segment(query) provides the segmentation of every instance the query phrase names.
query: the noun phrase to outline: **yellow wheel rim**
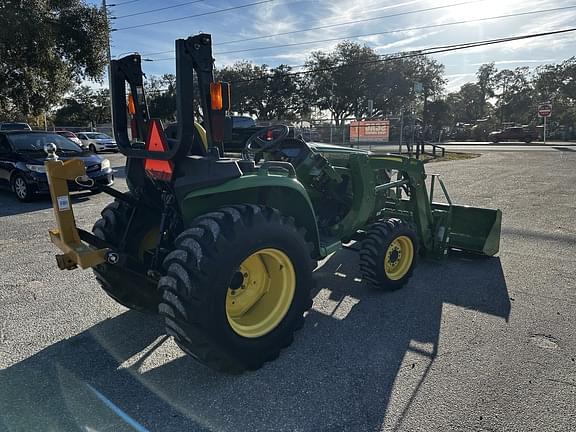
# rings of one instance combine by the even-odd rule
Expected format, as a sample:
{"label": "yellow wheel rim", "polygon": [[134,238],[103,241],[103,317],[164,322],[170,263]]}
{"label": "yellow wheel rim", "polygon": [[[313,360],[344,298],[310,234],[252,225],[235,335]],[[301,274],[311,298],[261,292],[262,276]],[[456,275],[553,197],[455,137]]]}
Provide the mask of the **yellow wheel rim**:
{"label": "yellow wheel rim", "polygon": [[248,338],[256,338],[267,334],[277,327],[286,315],[292,303],[294,297],[296,284],[296,277],[293,265],[289,257],[283,252],[277,249],[267,248],[255,252],[243,261],[238,270],[233,276],[226,298],[226,316],[231,327],[238,335]]}
{"label": "yellow wheel rim", "polygon": [[159,227],[157,226],[148,231],[144,236],[141,241],[139,245],[138,252],[138,257],[140,261],[143,261],[145,252],[155,248],[158,240],[159,234]]}
{"label": "yellow wheel rim", "polygon": [[414,246],[411,239],[406,236],[400,236],[392,241],[387,250],[384,259],[384,264],[386,276],[391,280],[399,280],[407,274],[413,261],[414,255]]}

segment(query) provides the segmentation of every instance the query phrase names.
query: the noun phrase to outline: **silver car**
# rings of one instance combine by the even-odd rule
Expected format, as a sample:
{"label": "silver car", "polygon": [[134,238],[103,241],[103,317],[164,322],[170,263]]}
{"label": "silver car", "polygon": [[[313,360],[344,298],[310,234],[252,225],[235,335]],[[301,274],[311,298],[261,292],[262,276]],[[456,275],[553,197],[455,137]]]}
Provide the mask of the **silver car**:
{"label": "silver car", "polygon": [[102,151],[110,151],[117,152],[118,150],[117,144],[113,138],[103,133],[95,132],[79,132],[75,134],[80,140],[82,142],[82,146],[89,149],[91,152],[96,153]]}

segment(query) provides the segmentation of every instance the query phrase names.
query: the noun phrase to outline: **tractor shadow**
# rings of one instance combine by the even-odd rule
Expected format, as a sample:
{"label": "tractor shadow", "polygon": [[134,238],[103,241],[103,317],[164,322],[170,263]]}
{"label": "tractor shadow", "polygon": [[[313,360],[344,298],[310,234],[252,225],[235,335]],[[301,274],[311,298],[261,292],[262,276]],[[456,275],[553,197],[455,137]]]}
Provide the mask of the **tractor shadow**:
{"label": "tractor shadow", "polygon": [[[52,208],[52,205],[50,195],[37,195],[29,202],[22,202],[18,200],[13,192],[5,190],[0,190],[0,218],[44,210]],[[72,204],[78,204],[89,200],[95,194],[89,190],[85,192],[72,192],[71,195]]]}
{"label": "tractor shadow", "polygon": [[[317,286],[313,308],[308,314],[305,326],[278,359],[257,371],[234,376],[215,373],[186,356],[168,356],[172,342],[164,339],[161,321],[130,311],[100,323],[74,337],[55,344],[31,357],[0,372],[0,430],[62,430],[114,429],[119,430],[168,430],[267,431],[271,430],[302,431],[360,431],[379,430],[385,422],[393,430],[401,429],[403,419],[437,355],[443,304],[447,303],[499,317],[507,321],[510,313],[510,302],[499,258],[480,259],[461,254],[452,256],[445,265],[422,262],[406,288],[392,293],[375,292],[359,280],[357,254],[349,249],[337,253],[315,272]],[[399,413],[387,415],[394,383],[400,374],[412,374],[418,383],[408,390],[413,395]],[[470,350],[473,343],[464,342],[457,349]],[[124,424],[116,424],[123,417]]]}

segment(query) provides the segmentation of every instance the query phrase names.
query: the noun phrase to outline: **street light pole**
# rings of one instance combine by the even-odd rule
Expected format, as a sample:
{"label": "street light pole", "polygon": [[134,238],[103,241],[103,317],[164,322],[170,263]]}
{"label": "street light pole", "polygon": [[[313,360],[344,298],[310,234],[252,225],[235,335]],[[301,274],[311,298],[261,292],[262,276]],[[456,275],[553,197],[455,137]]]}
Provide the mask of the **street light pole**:
{"label": "street light pole", "polygon": [[503,83],[501,99],[500,105],[500,117],[502,129],[503,129],[504,117],[504,102],[507,90],[507,81],[505,80],[504,79]]}
{"label": "street light pole", "polygon": [[111,56],[110,35],[111,31],[110,30],[110,21],[108,17],[108,11],[107,7],[106,0],[102,0],[102,7],[105,14],[108,22],[107,35],[107,51],[108,73],[109,94],[110,102],[110,110],[112,131],[112,135],[114,138],[114,119],[112,98],[111,91],[112,84],[111,71]]}
{"label": "street light pole", "polygon": [[330,110],[330,143],[334,142],[333,141],[333,122],[334,118],[333,114],[334,102],[334,82],[332,82],[330,100],[331,109]]}

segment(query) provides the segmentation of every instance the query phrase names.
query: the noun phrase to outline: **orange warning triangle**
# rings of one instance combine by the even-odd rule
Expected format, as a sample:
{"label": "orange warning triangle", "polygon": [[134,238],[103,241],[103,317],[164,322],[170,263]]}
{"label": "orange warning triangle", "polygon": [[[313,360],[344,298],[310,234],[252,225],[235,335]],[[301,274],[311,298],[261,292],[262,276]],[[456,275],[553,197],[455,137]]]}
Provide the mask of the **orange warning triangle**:
{"label": "orange warning triangle", "polygon": [[[146,150],[153,152],[166,152],[168,149],[164,136],[161,124],[158,119],[151,119],[149,129],[149,134],[146,146]],[[172,161],[149,159],[145,159],[145,171],[152,177],[159,180],[168,181],[171,179],[173,172],[173,165]]]}

